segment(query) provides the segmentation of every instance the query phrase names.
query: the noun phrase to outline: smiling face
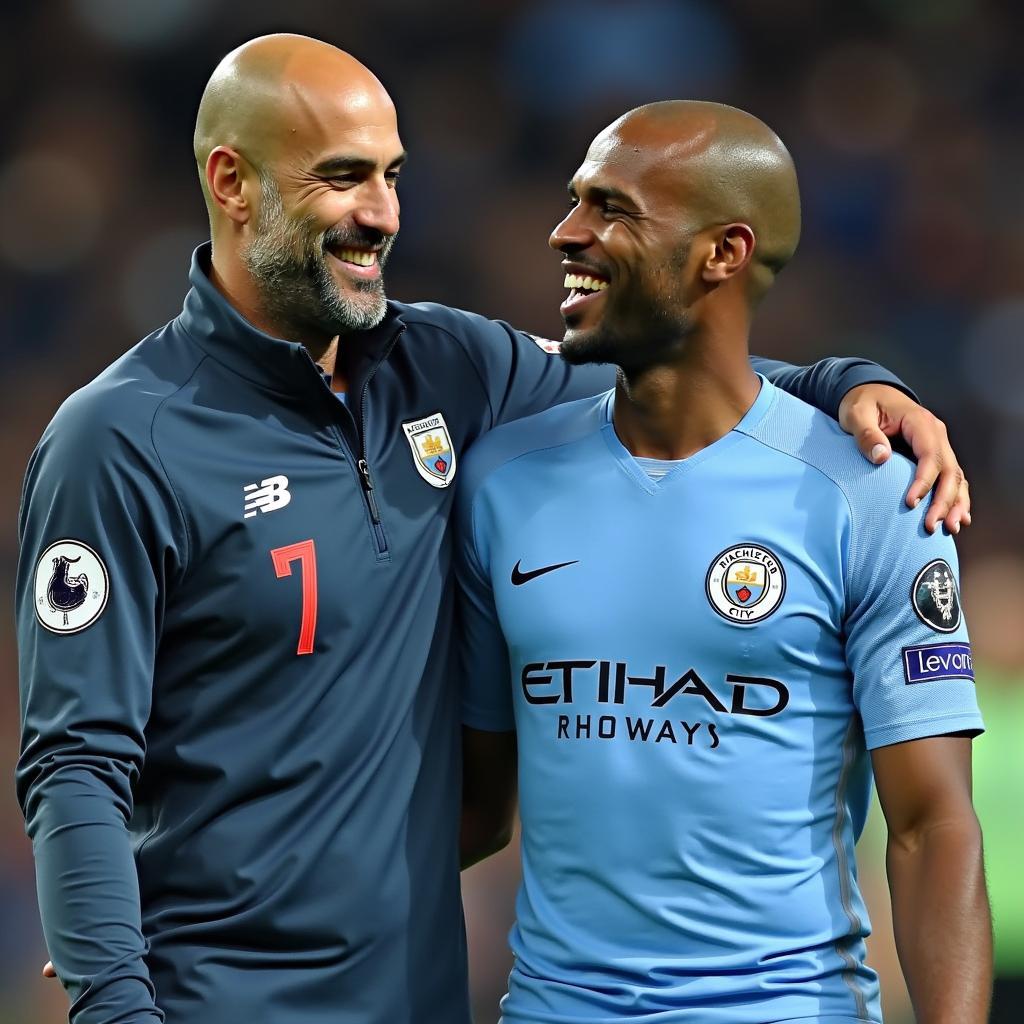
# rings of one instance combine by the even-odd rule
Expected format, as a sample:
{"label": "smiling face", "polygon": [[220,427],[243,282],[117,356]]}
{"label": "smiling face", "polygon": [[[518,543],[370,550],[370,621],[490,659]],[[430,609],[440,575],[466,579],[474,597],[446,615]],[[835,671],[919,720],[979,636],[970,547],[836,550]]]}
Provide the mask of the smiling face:
{"label": "smiling face", "polygon": [[345,142],[306,165],[310,157],[302,152],[284,163],[279,180],[266,170],[261,173],[262,200],[250,242],[239,253],[258,288],[264,310],[279,323],[305,325],[331,335],[367,329],[379,323],[387,309],[382,273],[397,234],[399,206],[396,187],[404,156],[395,127],[369,133],[359,143]]}
{"label": "smiling face", "polygon": [[382,273],[399,227],[399,205],[396,188],[404,157],[393,106],[385,94],[375,96],[369,91],[349,91],[334,101],[333,110],[321,103],[311,130],[290,138],[286,150],[260,172],[261,203],[250,240],[239,253],[258,289],[264,310],[281,324],[301,324],[331,335],[374,327],[384,317],[386,302]]}
{"label": "smiling face", "polygon": [[678,348],[693,328],[690,307],[693,300],[691,257],[698,223],[686,204],[686,181],[671,153],[672,144],[635,119],[617,122],[595,139],[569,186],[571,211],[553,231],[548,243],[563,254],[564,282],[570,294],[561,307],[566,329],[560,352],[570,363],[609,362],[621,366],[646,365]]}
{"label": "smiling face", "polygon": [[398,176],[405,157],[398,131],[395,107],[383,86],[363,64],[333,46],[302,36],[280,34],[252,40],[227,56],[216,69],[201,100],[195,135],[195,150],[211,217],[215,262],[228,291],[243,309],[275,333],[320,345],[335,335],[369,328],[380,322],[386,309],[382,271],[399,227]]}
{"label": "smiling face", "polygon": [[689,349],[695,337],[745,337],[752,310],[796,249],[800,230],[799,192],[793,163],[781,140],[766,124],[744,111],[714,102],[672,100],[649,104],[626,113],[596,137],[570,185],[571,211],[550,235],[549,244],[564,255],[563,265],[569,296],[561,308],[567,331],[560,351],[569,362],[612,362],[628,372],[671,361]]}

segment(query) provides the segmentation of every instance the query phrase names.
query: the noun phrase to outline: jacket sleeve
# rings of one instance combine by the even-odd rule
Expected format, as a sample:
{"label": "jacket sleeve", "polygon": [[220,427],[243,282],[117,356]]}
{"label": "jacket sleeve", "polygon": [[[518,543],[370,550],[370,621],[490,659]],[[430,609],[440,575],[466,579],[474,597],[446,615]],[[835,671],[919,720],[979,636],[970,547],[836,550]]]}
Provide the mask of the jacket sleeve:
{"label": "jacket sleeve", "polygon": [[488,415],[482,425],[484,430],[542,411],[554,405],[596,395],[612,388],[615,382],[616,369],[609,365],[571,366],[558,356],[558,342],[519,331],[502,321],[490,320],[477,314],[424,304],[424,308],[440,311],[446,328],[464,349],[484,389],[488,405]]}
{"label": "jacket sleeve", "polygon": [[[570,366],[557,356],[558,342],[519,331],[504,322],[489,320],[479,315],[437,307],[443,311],[453,333],[466,350],[487,393],[491,418],[488,428],[529,415],[554,405],[598,394],[615,386],[616,369],[609,365]],[[866,359],[829,357],[803,368],[751,355],[752,366],[775,385],[837,419],[841,400],[851,388],[868,383],[883,383],[894,387],[916,399],[916,395],[891,372]]]}
{"label": "jacket sleeve", "polygon": [[761,373],[776,386],[824,412],[834,419],[838,419],[840,402],[849,390],[862,384],[879,383],[895,387],[917,401],[915,393],[897,377],[880,365],[865,359],[854,357],[828,357],[808,366],[802,367],[753,355],[749,358],[755,371]]}
{"label": "jacket sleeve", "polygon": [[21,696],[21,749],[17,772],[17,793],[33,846],[41,921],[50,956],[71,1000],[70,1021],[74,1024],[147,1024],[163,1020],[144,959],[148,948],[142,932],[138,881],[128,827],[145,752],[144,730],[151,708],[154,662],[167,581],[184,537],[170,490],[137,433],[148,439],[149,429],[123,432],[96,426],[73,409],[74,397],[49,426],[28,466],[19,525],[21,548],[16,600]]}

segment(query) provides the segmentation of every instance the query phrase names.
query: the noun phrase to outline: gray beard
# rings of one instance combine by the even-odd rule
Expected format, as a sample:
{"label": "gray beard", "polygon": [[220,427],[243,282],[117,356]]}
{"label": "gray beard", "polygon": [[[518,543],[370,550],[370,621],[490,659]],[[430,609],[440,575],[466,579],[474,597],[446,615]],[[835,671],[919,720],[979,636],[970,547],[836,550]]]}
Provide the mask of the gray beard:
{"label": "gray beard", "polygon": [[[239,255],[257,286],[262,313],[287,334],[315,331],[329,337],[373,328],[380,323],[386,312],[386,297],[382,278],[370,281],[354,281],[356,295],[345,295],[339,287],[328,262],[327,246],[343,246],[347,243],[358,247],[380,243],[381,235],[370,239],[334,229],[317,232],[313,216],[291,221],[285,212],[280,194],[273,179],[260,174],[263,200],[252,241]],[[377,261],[383,267],[390,253],[395,235],[384,239]]]}

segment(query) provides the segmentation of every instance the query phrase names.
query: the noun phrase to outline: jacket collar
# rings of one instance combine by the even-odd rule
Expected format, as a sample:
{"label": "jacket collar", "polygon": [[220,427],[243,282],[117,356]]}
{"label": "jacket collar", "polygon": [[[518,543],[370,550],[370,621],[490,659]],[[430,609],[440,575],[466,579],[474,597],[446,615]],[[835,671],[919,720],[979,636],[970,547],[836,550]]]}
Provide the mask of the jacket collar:
{"label": "jacket collar", "polygon": [[[187,334],[210,356],[250,382],[283,394],[294,394],[318,379],[319,371],[303,345],[274,337],[261,331],[248,322],[217,289],[209,278],[212,244],[207,241],[193,252],[189,276],[191,286],[178,321]],[[389,302],[387,315],[376,328],[343,337],[340,344],[358,345],[360,365],[377,362],[390,340],[404,327],[395,308]]]}

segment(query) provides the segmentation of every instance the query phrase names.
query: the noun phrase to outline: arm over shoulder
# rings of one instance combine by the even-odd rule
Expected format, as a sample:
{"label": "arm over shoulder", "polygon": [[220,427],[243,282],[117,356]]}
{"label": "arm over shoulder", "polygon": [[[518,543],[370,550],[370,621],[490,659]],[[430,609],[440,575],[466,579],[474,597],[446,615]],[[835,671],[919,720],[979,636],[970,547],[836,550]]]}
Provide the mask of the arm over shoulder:
{"label": "arm over shoulder", "polygon": [[880,365],[865,359],[853,357],[828,357],[807,366],[799,366],[751,355],[751,364],[756,371],[762,374],[776,386],[824,412],[834,419],[838,419],[840,405],[845,395],[854,388],[864,384],[875,383],[890,385],[904,392],[916,401],[916,396],[900,379]]}
{"label": "arm over shoulder", "polygon": [[558,356],[558,342],[515,329],[503,321],[491,320],[477,314],[425,302],[412,307],[429,318],[430,322],[449,332],[464,349],[480,380],[488,402],[491,427],[542,411],[552,406],[601,393],[614,386],[615,368],[607,365],[571,366]]}

